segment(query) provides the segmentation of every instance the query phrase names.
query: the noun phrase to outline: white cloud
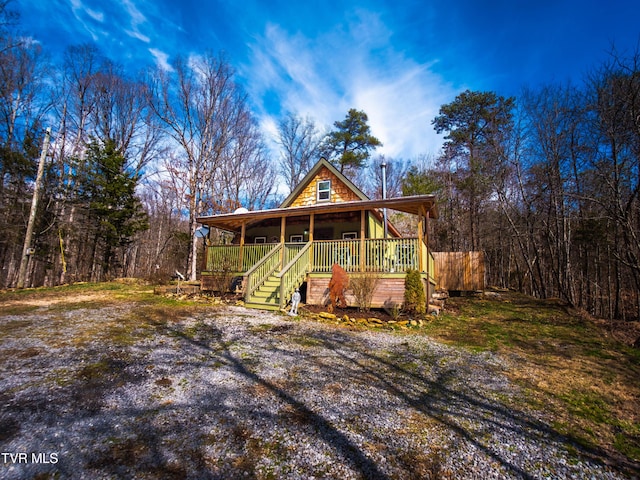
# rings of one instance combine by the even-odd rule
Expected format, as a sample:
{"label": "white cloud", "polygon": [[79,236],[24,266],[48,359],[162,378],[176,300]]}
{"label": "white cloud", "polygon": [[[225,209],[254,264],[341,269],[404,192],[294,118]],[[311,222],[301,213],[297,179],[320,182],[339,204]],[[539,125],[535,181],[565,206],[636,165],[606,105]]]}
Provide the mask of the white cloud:
{"label": "white cloud", "polygon": [[[257,103],[268,97],[277,97],[282,109],[313,118],[319,126],[331,128],[333,123],[344,118],[349,108],[357,108],[367,113],[372,131],[385,145],[377,151],[391,157],[414,158],[421,154],[437,153],[443,141],[431,127],[431,121],[437,114],[440,106],[456,96],[452,86],[430,70],[431,64],[419,64],[391,46],[392,34],[381,22],[378,16],[364,11],[358,11],[350,24],[338,26],[312,40],[299,33],[291,34],[274,25],[267,25],[264,35],[252,43],[250,64],[241,69],[241,74],[247,79],[249,92]],[[263,116],[275,115],[264,105]]]}
{"label": "white cloud", "polygon": [[441,137],[435,133],[430,121],[438,114],[439,107],[451,98],[452,90],[438,77],[429,71],[428,66],[421,66],[411,62],[403,61],[391,68],[390,76],[382,77],[381,71],[376,77],[369,76],[374,72],[364,72],[364,76],[359,78],[355,73],[351,87],[351,96],[355,107],[367,112],[372,132],[382,141],[383,146],[376,151],[391,157],[414,158],[421,154],[437,153],[442,143]]}
{"label": "white cloud", "polygon": [[122,0],[122,5],[130,17],[131,27],[130,29],[126,29],[125,32],[128,35],[141,41],[145,43],[150,43],[150,38],[146,35],[140,32],[139,26],[145,24],[147,21],[146,15],[142,14],[135,4],[129,0]]}
{"label": "white cloud", "polygon": [[103,22],[104,20],[104,13],[102,12],[96,11],[92,9],[86,8],[85,11],[90,17],[99,22]]}
{"label": "white cloud", "polygon": [[139,40],[145,43],[150,43],[150,40],[151,41],[149,37],[139,32],[140,31],[125,30],[125,33],[130,36]]}
{"label": "white cloud", "polygon": [[84,5],[84,3],[80,0],[70,0],[71,5],[73,11],[78,19],[78,15],[83,13],[87,15],[96,21],[100,22],[104,22],[104,13],[92,9]]}
{"label": "white cloud", "polygon": [[97,22],[101,24],[104,22],[104,13],[91,9],[83,4],[81,0],[70,0],[72,11],[76,19],[92,37],[93,41],[98,41],[100,37],[104,36],[107,33],[101,28],[97,28],[92,22]]}
{"label": "white cloud", "polygon": [[165,71],[173,71],[173,67],[169,64],[168,60],[169,56],[168,54],[162,51],[155,48],[149,48],[149,51],[154,58],[155,58],[155,62],[158,67]]}
{"label": "white cloud", "polygon": [[136,26],[145,23],[147,20],[144,14],[143,15],[133,2],[129,0],[122,0],[122,5],[127,11],[131,17],[132,25]]}

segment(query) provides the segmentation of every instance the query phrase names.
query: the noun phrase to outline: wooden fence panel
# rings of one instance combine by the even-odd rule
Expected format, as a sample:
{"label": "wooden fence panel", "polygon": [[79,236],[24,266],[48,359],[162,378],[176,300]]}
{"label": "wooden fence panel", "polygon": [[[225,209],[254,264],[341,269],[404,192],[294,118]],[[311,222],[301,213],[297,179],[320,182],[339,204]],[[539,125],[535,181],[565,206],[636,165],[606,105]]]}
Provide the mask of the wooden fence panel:
{"label": "wooden fence panel", "polygon": [[437,288],[442,288],[451,291],[473,291],[484,290],[485,286],[485,273],[484,252],[432,252],[435,263],[435,272],[437,284]]}

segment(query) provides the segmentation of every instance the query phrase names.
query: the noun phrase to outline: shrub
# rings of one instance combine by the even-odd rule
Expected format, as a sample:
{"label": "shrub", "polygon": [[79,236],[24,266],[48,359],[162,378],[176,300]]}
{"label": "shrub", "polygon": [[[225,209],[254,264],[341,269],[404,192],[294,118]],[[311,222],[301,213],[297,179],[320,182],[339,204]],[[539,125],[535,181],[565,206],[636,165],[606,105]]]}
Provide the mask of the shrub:
{"label": "shrub", "polygon": [[233,266],[234,266],[232,261],[226,258],[221,261],[219,265],[216,265],[216,270],[212,274],[212,280],[214,291],[219,292],[221,296],[228,292],[231,287],[232,281],[234,277]]}
{"label": "shrub", "polygon": [[374,293],[381,276],[374,272],[365,272],[363,273],[357,274],[350,276],[349,284],[354,295],[359,311],[369,311],[370,309]]}
{"label": "shrub", "polygon": [[422,279],[419,271],[410,269],[406,273],[404,298],[405,302],[404,307],[408,312],[422,314],[426,313],[426,298]]}

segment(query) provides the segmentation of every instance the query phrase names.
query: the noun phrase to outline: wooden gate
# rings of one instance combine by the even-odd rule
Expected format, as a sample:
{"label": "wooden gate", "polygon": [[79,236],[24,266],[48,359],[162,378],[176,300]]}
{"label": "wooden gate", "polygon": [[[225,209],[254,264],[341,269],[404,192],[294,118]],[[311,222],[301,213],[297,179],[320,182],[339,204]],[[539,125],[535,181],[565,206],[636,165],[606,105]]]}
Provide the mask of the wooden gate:
{"label": "wooden gate", "polygon": [[485,273],[484,252],[432,252],[435,262],[437,287],[451,291],[473,291],[484,290],[485,286]]}

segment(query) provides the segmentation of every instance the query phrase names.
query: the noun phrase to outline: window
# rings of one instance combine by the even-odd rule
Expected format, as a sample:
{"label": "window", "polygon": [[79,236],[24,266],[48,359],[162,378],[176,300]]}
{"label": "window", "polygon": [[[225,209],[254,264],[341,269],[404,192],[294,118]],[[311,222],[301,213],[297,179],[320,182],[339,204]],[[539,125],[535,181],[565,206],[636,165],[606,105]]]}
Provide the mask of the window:
{"label": "window", "polygon": [[266,237],[264,236],[254,237],[254,244],[265,244],[266,242]]}
{"label": "window", "polygon": [[357,239],[358,237],[357,232],[344,232],[342,235],[342,239],[346,240]]}
{"label": "window", "polygon": [[303,242],[303,235],[302,235],[296,234],[298,235],[290,235],[290,242],[297,242],[295,243]]}
{"label": "window", "polygon": [[317,182],[317,202],[323,202],[330,201],[331,193],[331,180],[322,180]]}

